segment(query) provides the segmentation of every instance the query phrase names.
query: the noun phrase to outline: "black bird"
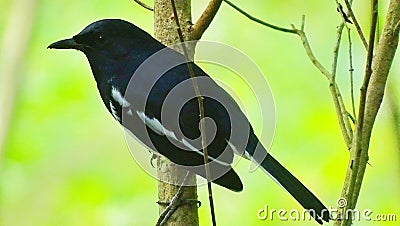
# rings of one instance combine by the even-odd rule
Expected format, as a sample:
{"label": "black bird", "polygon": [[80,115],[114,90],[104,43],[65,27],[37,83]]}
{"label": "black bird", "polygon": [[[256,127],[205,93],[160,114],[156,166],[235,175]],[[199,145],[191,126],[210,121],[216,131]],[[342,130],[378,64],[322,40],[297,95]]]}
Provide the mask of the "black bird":
{"label": "black bird", "polygon": [[[166,98],[180,85],[191,79],[185,56],[165,46],[147,33],[129,22],[118,19],[103,19],[89,25],[78,34],[69,39],[62,40],[52,44],[47,48],[56,49],[75,49],[84,53],[89,61],[99,92],[104,104],[113,117],[136,136],[141,141],[156,153],[163,155],[173,162],[205,178],[203,151],[197,138],[201,136],[199,128],[199,113],[198,104],[193,87],[188,86],[175,92],[172,98]],[[246,117],[231,96],[220,87],[200,68],[192,62],[188,62],[192,67],[200,92],[204,96],[204,109],[205,117],[213,119],[214,124],[210,125],[206,120],[206,128],[214,128],[213,138],[207,146],[209,155],[210,166],[213,182],[234,191],[241,191],[243,187],[241,180],[231,166],[234,153],[252,160],[261,165],[262,170],[269,174],[299,202],[315,219],[318,223],[322,224],[322,220],[328,222],[330,218],[328,210],[314,194],[309,190],[274,158],[270,155],[259,141]],[[163,114],[163,108],[169,108],[168,112],[179,109],[175,114],[169,112],[165,118]],[[211,93],[212,97],[205,96],[204,93]],[[167,118],[173,118],[172,122]]]}

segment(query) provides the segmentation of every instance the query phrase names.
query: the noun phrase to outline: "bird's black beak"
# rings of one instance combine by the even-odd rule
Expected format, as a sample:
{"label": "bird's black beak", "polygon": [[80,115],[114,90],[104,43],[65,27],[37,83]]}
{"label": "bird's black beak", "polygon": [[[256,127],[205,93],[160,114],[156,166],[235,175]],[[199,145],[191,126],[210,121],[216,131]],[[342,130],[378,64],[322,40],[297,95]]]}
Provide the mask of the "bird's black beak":
{"label": "bird's black beak", "polygon": [[83,46],[82,45],[77,43],[73,38],[69,38],[71,39],[66,39],[55,42],[49,45],[47,48],[52,49],[74,49],[81,50]]}

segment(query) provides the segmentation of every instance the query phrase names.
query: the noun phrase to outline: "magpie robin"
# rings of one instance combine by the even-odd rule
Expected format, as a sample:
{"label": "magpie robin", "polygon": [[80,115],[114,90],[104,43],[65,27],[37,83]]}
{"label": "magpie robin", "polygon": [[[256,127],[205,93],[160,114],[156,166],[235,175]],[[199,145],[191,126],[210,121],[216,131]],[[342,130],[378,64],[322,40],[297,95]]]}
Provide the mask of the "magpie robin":
{"label": "magpie robin", "polygon": [[[246,117],[231,96],[220,87],[200,68],[192,62],[186,62],[185,56],[165,46],[144,31],[129,22],[117,19],[103,19],[89,25],[78,34],[69,39],[62,40],[52,44],[47,48],[56,49],[75,49],[84,53],[88,60],[100,94],[104,104],[113,117],[118,121],[143,143],[155,152],[164,156],[173,162],[205,178],[204,162],[202,146],[195,140],[202,135],[198,126],[200,121],[198,105],[193,88],[174,90],[182,84],[191,80],[187,64],[191,64],[200,92],[204,99],[204,116],[213,120],[213,126],[206,122],[206,128],[214,128],[213,136],[207,147],[213,182],[234,191],[241,191],[243,187],[241,180],[231,166],[234,154],[238,154],[259,164],[264,172],[270,175],[300,203],[315,219],[320,224],[324,221],[328,222],[330,218],[328,210],[314,194],[309,190],[274,158],[270,155],[259,141]],[[169,123],[163,115],[163,109],[168,107],[173,109],[178,108],[176,115],[168,114],[167,119],[176,118],[177,125]],[[172,98],[168,98],[169,93],[175,93]],[[211,92],[212,96],[202,95]]]}

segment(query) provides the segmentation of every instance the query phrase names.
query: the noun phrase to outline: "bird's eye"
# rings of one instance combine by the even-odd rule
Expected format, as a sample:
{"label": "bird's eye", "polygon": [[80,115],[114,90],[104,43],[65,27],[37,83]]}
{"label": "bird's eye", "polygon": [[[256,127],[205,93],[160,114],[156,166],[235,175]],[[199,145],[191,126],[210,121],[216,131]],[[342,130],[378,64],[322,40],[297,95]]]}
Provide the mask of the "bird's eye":
{"label": "bird's eye", "polygon": [[95,35],[95,42],[99,44],[104,44],[105,42],[105,38],[103,34],[102,33],[98,33],[96,34]]}

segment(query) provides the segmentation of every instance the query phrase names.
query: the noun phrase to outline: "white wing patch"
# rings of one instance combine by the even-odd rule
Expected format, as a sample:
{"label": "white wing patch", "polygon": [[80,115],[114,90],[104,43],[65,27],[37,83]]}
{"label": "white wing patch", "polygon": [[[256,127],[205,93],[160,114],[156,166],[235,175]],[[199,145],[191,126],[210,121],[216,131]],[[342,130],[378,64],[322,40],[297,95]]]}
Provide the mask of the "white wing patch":
{"label": "white wing patch", "polygon": [[111,112],[114,118],[118,121],[120,121],[120,117],[118,115],[115,107],[114,106],[111,101],[109,101]]}
{"label": "white wing patch", "polygon": [[[140,112],[138,111],[136,112],[141,120],[151,129],[156,133],[163,136],[166,135],[164,129],[164,128],[158,120],[153,118],[153,119],[148,118],[144,113],[145,112]],[[173,138],[176,139],[176,138],[177,137]]]}
{"label": "white wing patch", "polygon": [[227,141],[227,142],[230,147],[234,152],[236,154],[246,159],[251,160],[251,158],[250,154],[246,151],[243,152],[245,153],[240,153],[234,145],[229,141]]}
{"label": "white wing patch", "polygon": [[[145,115],[145,113],[140,111],[136,111],[137,114],[142,121],[152,130],[159,135],[164,136],[165,136],[178,142],[182,144],[187,147],[190,151],[194,151],[198,154],[203,156],[203,152],[202,152],[189,143],[186,139],[183,138],[180,140],[177,138],[174,132],[167,129],[163,127],[163,126],[158,119],[154,118],[149,118],[149,117]],[[230,166],[230,164],[216,159],[210,156],[209,157],[210,159],[217,162],[222,165],[226,166]]]}
{"label": "white wing patch", "polygon": [[113,99],[119,103],[122,107],[129,107],[130,105],[130,103],[124,98],[119,90],[113,86],[112,87],[111,94]]}

